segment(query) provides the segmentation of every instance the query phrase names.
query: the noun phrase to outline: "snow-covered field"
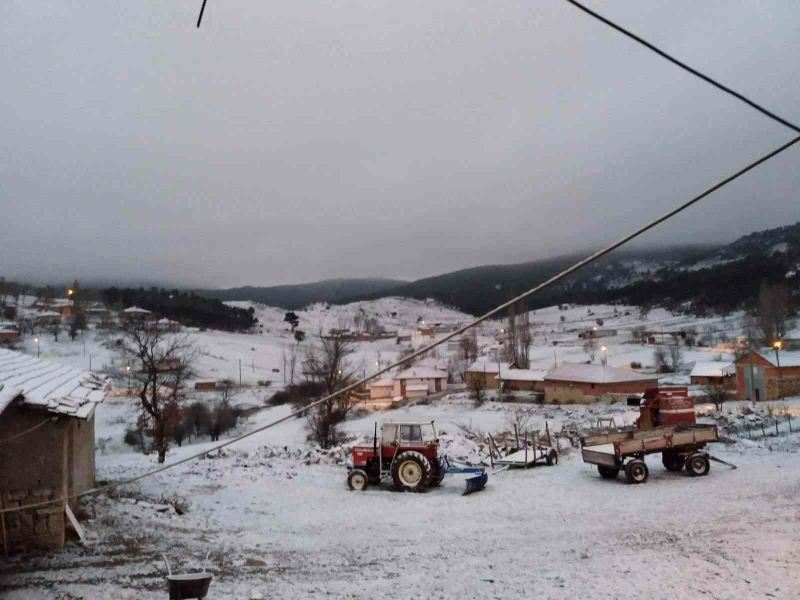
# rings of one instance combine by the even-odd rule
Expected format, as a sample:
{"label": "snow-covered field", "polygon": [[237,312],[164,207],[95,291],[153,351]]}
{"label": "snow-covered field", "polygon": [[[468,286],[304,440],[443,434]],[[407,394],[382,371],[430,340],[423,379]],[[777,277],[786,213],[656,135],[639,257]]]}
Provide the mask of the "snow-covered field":
{"label": "snow-covered field", "polygon": [[[657,456],[648,458],[651,479],[643,486],[604,480],[571,449],[565,447],[558,466],[491,474],[485,491],[462,498],[463,482],[456,476],[446,478],[443,487],[421,495],[372,488],[363,493],[347,491],[341,449],[325,455],[307,444],[304,419],[293,419],[207,458],[187,464],[88,502],[83,520],[93,542],[85,547],[73,543],[58,554],[15,557],[0,565],[0,594],[5,598],[166,598],[160,553],[168,554],[174,569],[192,570],[210,550],[209,569],[216,575],[209,598],[585,598],[589,599],[800,598],[800,434],[784,431],[778,436],[713,445],[712,454],[739,466],[735,471],[714,463],[709,477],[693,478],[663,470]],[[432,403],[348,419],[343,429],[353,441],[371,435],[374,420],[389,417],[434,418],[451,457],[473,462],[485,455],[467,432],[499,434],[524,419],[529,429],[556,431],[571,423],[587,428],[600,416],[613,416],[619,424],[632,422],[637,414],[625,405],[557,406],[490,402],[476,409],[465,394],[452,394]],[[555,360],[589,360],[575,332],[604,318],[604,326],[619,329],[618,337],[603,339],[611,365],[652,364],[653,347],[629,343],[630,329],[643,324],[650,330],[715,326],[731,338],[739,334],[737,318],[699,320],[653,310],[644,324],[634,309],[597,306],[538,310],[530,317],[538,333],[531,368],[549,368]],[[282,353],[293,342],[279,309],[257,308],[263,334],[191,333],[204,349],[197,378],[238,378],[240,359],[245,384],[270,378],[274,388],[283,385]],[[117,480],[155,468],[155,456],[143,456],[121,442],[125,430],[136,418],[130,399],[113,397],[98,408],[96,435],[103,443],[97,457],[98,480]],[[338,326],[362,306],[392,329],[412,329],[418,320],[447,323],[467,322],[468,316],[430,304],[388,298],[372,303],[297,311],[306,332]],[[368,374],[392,360],[402,348],[392,340],[359,344],[354,358]],[[54,342],[42,335],[40,353],[84,368],[83,340]],[[288,413],[288,407],[265,407],[242,420],[233,435],[247,431]],[[93,331],[85,340],[95,368],[111,362],[114,354]],[[729,358],[724,347],[688,349],[684,357],[687,370],[693,361]],[[272,390],[256,386],[239,393],[235,402],[262,407]],[[170,450],[168,463],[213,445],[203,440]],[[484,347],[491,346],[500,323],[484,325],[479,340]],[[800,398],[783,402],[800,417]],[[738,413],[740,404],[732,403],[724,409],[732,420]],[[685,371],[671,380],[688,381]],[[37,352],[29,338],[26,351]]]}

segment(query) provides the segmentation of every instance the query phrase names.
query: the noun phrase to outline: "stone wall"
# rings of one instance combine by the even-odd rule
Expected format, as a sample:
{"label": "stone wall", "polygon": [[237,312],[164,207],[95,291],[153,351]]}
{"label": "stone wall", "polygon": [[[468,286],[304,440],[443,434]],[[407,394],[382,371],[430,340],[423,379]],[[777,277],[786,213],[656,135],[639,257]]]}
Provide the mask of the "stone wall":
{"label": "stone wall", "polygon": [[[63,548],[65,537],[65,521],[66,517],[63,503],[43,507],[0,515],[0,533],[9,553],[13,553],[33,548],[58,549]],[[14,492],[0,492],[0,499],[4,508],[14,508],[53,499],[58,496],[55,490],[48,488],[40,488]]]}
{"label": "stone wall", "polygon": [[776,400],[785,397],[800,395],[800,377],[771,377],[766,379],[767,389],[767,396],[768,400]]}

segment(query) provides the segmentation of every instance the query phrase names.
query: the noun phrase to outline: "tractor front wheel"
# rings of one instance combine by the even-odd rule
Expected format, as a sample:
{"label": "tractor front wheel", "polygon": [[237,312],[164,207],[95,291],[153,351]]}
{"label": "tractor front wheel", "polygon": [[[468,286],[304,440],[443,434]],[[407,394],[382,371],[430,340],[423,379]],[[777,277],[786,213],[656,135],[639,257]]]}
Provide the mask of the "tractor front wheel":
{"label": "tractor front wheel", "polygon": [[685,471],[691,476],[703,476],[707,475],[710,469],[710,463],[706,455],[700,452],[696,452],[688,456],[685,463]]}
{"label": "tractor front wheel", "polygon": [[649,472],[648,467],[644,461],[640,459],[634,459],[627,463],[625,467],[625,475],[627,483],[634,484],[644,483],[648,480]]}
{"label": "tractor front wheel", "polygon": [[347,481],[348,489],[356,491],[363,491],[367,489],[368,485],[368,477],[366,472],[360,469],[353,469],[348,473]]}
{"label": "tractor front wheel", "polygon": [[429,483],[431,476],[432,469],[429,461],[422,453],[412,451],[401,452],[395,459],[392,464],[391,473],[395,489],[402,491],[408,491],[421,492],[425,490]]}

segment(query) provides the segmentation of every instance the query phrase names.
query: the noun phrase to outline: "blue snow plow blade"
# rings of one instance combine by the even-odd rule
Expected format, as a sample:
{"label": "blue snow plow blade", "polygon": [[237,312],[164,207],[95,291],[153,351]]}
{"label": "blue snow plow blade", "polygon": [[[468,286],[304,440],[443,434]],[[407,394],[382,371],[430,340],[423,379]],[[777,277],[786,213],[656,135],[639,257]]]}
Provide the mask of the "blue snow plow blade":
{"label": "blue snow plow blade", "polygon": [[448,463],[446,470],[446,474],[475,474],[465,480],[466,486],[462,495],[466,495],[483,489],[487,483],[488,479],[488,474],[484,468],[480,467],[475,467],[459,466]]}

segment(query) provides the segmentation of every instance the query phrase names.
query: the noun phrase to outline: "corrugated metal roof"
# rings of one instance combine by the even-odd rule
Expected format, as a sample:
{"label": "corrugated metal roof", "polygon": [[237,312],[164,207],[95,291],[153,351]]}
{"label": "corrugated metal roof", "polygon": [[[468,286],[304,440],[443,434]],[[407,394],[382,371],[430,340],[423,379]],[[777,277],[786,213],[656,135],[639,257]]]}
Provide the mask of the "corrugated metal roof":
{"label": "corrugated metal roof", "polygon": [[779,350],[777,357],[774,349],[769,348],[765,348],[757,351],[758,354],[774,366],[777,366],[779,361],[781,367],[800,367],[800,351],[796,350]]}
{"label": "corrugated metal roof", "polygon": [[631,370],[597,364],[565,363],[549,371],[545,377],[545,381],[569,381],[587,383],[615,383],[631,381],[645,381],[650,380],[657,381],[658,376],[639,373]]}
{"label": "corrugated metal roof", "polygon": [[447,378],[447,373],[427,367],[412,367],[394,376],[394,380],[403,379],[430,379]]}
{"label": "corrugated metal roof", "polygon": [[735,368],[733,364],[719,361],[698,361],[695,364],[689,376],[712,377],[720,377],[735,374]]}
{"label": "corrugated metal roof", "polygon": [[91,415],[96,405],[104,400],[110,381],[92,373],[47,360],[34,357],[15,351],[0,349],[0,414],[14,398],[21,397],[25,405],[42,407],[51,412],[85,419]]}

